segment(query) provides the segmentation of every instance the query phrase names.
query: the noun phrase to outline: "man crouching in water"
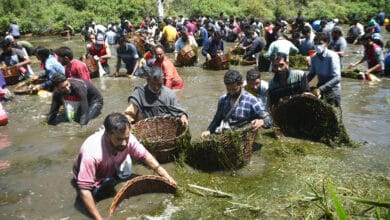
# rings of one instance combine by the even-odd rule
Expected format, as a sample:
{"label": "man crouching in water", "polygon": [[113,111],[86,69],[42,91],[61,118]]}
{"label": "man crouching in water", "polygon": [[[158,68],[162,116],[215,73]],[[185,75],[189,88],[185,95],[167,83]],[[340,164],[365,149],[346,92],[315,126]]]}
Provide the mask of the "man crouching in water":
{"label": "man crouching in water", "polygon": [[[112,179],[116,183],[115,179],[128,179],[131,174],[131,157],[142,161],[156,173],[162,177],[166,178],[171,183],[176,185],[175,181],[168,173],[149,152],[131,133],[131,125],[127,118],[122,113],[111,113],[104,119],[104,128],[87,138],[81,147],[80,152],[74,163],[73,171],[74,173],[74,182],[76,183],[79,195],[90,215],[95,219],[103,219],[98,210],[95,203],[95,197],[104,187],[104,183]],[[112,188],[114,184],[110,184]]]}

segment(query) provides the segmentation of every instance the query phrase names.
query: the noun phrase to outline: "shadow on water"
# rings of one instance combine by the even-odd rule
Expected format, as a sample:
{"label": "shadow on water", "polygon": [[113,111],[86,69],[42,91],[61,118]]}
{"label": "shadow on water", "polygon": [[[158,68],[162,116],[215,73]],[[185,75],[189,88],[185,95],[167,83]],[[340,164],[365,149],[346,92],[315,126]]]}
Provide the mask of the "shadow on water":
{"label": "shadow on water", "polygon": [[[319,187],[326,177],[330,177],[336,185],[350,190],[350,194],[375,200],[379,194],[383,199],[388,201],[390,193],[390,178],[389,113],[390,107],[383,96],[390,94],[390,80],[386,79],[374,85],[361,81],[342,78],[342,97],[343,119],[348,132],[354,141],[368,143],[358,148],[330,148],[322,144],[285,137],[277,138],[269,131],[265,131],[258,140],[260,148],[254,152],[248,165],[237,171],[207,173],[196,170],[186,165],[181,166],[174,163],[163,164],[179,183],[179,193],[175,196],[155,194],[138,196],[125,201],[117,210],[115,217],[122,220],[127,217],[152,216],[168,219],[233,218],[245,219],[318,218],[322,212],[313,202],[304,201],[305,196],[310,195],[309,182]],[[76,192],[70,183],[72,177],[71,166],[84,139],[101,127],[105,115],[115,111],[123,112],[127,105],[127,98],[135,86],[144,84],[144,79],[112,78],[92,79],[102,93],[105,103],[102,114],[85,128],[81,129],[77,123],[62,123],[55,127],[45,124],[45,118],[50,106],[50,98],[41,98],[37,96],[15,96],[14,100],[3,104],[9,116],[9,124],[5,127],[0,127],[0,161],[6,160],[11,162],[11,168],[0,171],[0,218],[5,219],[29,218],[36,219],[61,219],[65,218],[78,219],[85,217],[75,206]],[[193,138],[199,137],[202,131],[206,129],[215,112],[218,98],[226,92],[223,82],[224,71],[207,71],[201,68],[202,56],[199,63],[194,67],[184,67],[178,69],[185,82],[185,88],[180,95],[181,104],[189,111],[190,129]],[[60,46],[68,46],[72,48],[76,57],[80,57],[84,51],[84,45],[78,37],[67,41],[60,37],[44,37],[30,39],[35,46],[41,45],[54,49]],[[232,199],[220,198],[192,193],[186,184],[194,184],[234,194]],[[361,54],[352,54],[360,47],[348,45],[348,57],[344,60],[345,64],[360,59]],[[103,216],[107,217],[112,198],[100,201],[97,205]],[[348,211],[353,213],[364,208],[343,199],[342,201]],[[140,165],[134,165],[134,172],[140,174],[153,174],[151,171]],[[231,66],[244,74],[252,66]],[[33,68],[35,72],[41,72],[38,61],[33,57]],[[263,80],[272,79],[273,73],[262,73]],[[115,66],[116,58],[110,60],[111,69]],[[389,39],[389,35],[385,34],[385,39]]]}

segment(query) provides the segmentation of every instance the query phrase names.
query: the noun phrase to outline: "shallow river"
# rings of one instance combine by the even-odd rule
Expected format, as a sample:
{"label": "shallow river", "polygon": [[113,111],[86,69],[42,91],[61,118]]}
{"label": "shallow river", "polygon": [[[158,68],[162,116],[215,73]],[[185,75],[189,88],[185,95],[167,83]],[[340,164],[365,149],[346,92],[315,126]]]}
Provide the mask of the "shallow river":
{"label": "shallow river", "polygon": [[[145,217],[160,219],[238,218],[291,218],[306,217],[313,218],[321,216],[321,211],[312,203],[302,205],[297,198],[310,194],[307,182],[313,182],[318,187],[325,178],[330,177],[337,186],[348,188],[350,194],[375,200],[379,198],[390,201],[390,104],[386,102],[386,96],[390,98],[390,79],[384,79],[380,82],[374,83],[342,78],[342,101],[343,119],[348,133],[353,140],[364,144],[358,148],[336,149],[315,143],[286,138],[276,140],[263,135],[259,142],[264,146],[261,150],[254,152],[250,164],[235,173],[206,173],[172,163],[164,165],[180,185],[178,196],[155,194],[136,197],[124,202],[115,215],[117,219]],[[10,168],[0,171],[0,219],[85,219],[86,217],[75,205],[76,192],[70,183],[72,163],[83,141],[101,126],[105,116],[112,112],[122,112],[126,108],[128,96],[135,86],[143,84],[145,79],[134,79],[106,77],[92,80],[104,96],[103,114],[82,129],[76,123],[63,123],[57,126],[50,126],[45,123],[45,116],[48,112],[51,99],[34,96],[15,96],[14,101],[2,103],[9,116],[9,125],[0,128],[0,160],[7,160],[11,162]],[[178,94],[182,105],[187,109],[190,115],[190,129],[193,139],[199,137],[200,133],[207,127],[215,112],[218,97],[225,93],[223,82],[224,71],[207,71],[200,67],[204,57],[197,66],[177,69],[185,82],[185,89]],[[41,45],[52,49],[62,46],[69,46],[75,51],[75,57],[80,57],[84,49],[84,45],[78,37],[70,41],[60,37],[44,37],[28,39],[36,46]],[[225,198],[203,197],[189,191],[187,183],[195,184],[224,191],[236,195],[230,200]],[[347,56],[344,61],[344,66],[361,58],[362,54],[352,53],[360,50],[359,46],[348,45]],[[98,209],[107,217],[112,198],[98,202]],[[345,205],[351,207],[350,214],[365,209],[349,201],[342,200]],[[134,172],[141,174],[151,174],[153,172],[137,164]],[[245,75],[250,66],[230,66]],[[255,211],[235,205],[234,202],[261,208]],[[34,72],[40,72],[35,56],[33,66]],[[299,153],[291,150],[290,146],[302,146]],[[263,73],[263,79],[270,80],[273,73]],[[116,57],[109,61],[113,72]],[[390,34],[385,33],[384,40],[390,40]],[[365,69],[365,64],[359,67]]]}

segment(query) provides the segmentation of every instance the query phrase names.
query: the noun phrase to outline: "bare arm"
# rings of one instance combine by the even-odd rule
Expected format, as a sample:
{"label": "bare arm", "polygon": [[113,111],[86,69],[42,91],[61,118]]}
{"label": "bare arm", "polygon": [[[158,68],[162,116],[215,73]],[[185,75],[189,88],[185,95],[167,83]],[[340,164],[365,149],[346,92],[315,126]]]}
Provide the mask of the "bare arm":
{"label": "bare arm", "polygon": [[158,175],[167,179],[168,181],[176,186],[177,185],[176,181],[172,178],[164,168],[160,166],[159,162],[149,153],[148,153],[144,161],[149,167],[155,171]]}
{"label": "bare arm", "polygon": [[91,191],[89,190],[84,189],[80,189],[80,196],[84,204],[88,211],[94,219],[103,219],[99,212],[97,208]]}

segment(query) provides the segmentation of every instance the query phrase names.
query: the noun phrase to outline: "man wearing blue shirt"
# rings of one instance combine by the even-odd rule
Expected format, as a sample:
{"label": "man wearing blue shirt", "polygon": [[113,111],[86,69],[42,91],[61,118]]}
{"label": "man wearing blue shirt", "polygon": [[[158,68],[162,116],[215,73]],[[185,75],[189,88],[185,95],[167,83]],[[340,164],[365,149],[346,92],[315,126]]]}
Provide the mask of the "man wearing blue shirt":
{"label": "man wearing blue shirt", "polygon": [[328,36],[324,33],[318,33],[314,39],[316,53],[311,60],[311,64],[309,73],[307,78],[309,82],[317,75],[318,79],[317,89],[315,90],[315,94],[319,97],[323,97],[326,101],[328,103],[336,107],[340,107],[341,95],[341,75],[340,62],[339,57],[337,53],[333,51],[328,49]]}
{"label": "man wearing blue shirt", "polygon": [[117,50],[117,62],[115,76],[118,76],[121,65],[121,61],[123,61],[124,62],[126,67],[127,73],[129,77],[133,76],[137,73],[139,64],[139,56],[136,48],[133,44],[126,42],[125,37],[121,36],[118,40],[119,47],[118,45]]}

